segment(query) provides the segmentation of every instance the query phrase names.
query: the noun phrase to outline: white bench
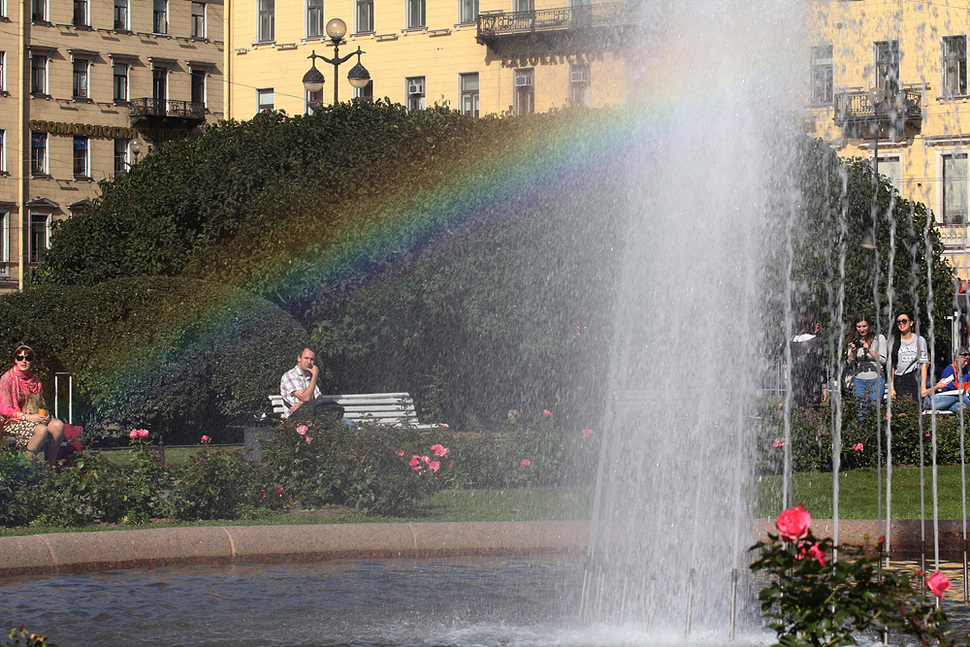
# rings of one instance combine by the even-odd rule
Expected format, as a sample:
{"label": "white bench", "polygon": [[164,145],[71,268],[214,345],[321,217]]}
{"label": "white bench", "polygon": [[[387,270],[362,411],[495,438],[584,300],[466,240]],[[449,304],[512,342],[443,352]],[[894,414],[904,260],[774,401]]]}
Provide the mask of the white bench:
{"label": "white bench", "polygon": [[[349,394],[327,395],[321,397],[325,401],[334,403],[344,408],[344,418],[356,423],[371,422],[396,426],[410,426],[427,430],[443,428],[441,424],[420,424],[417,417],[413,400],[407,392],[395,393]],[[273,414],[282,414],[287,410],[281,395],[275,394],[268,396],[273,406]]]}

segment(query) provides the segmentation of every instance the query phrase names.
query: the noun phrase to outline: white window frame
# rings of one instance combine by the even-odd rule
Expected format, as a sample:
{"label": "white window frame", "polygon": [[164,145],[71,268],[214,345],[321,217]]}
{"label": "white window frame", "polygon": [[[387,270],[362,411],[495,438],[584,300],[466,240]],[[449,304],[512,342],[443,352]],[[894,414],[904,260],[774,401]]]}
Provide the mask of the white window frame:
{"label": "white window frame", "polygon": [[[938,216],[940,223],[945,226],[970,226],[970,213],[963,213],[963,222],[948,220],[949,216],[946,211],[946,183],[945,166],[948,158],[959,157],[966,161],[966,177],[964,183],[964,196],[970,203],[970,152],[966,149],[954,149],[940,152],[937,158],[937,174],[939,191],[936,198],[937,206],[935,212]],[[970,204],[966,204],[965,209],[970,211]]]}
{"label": "white window frame", "polygon": [[[528,67],[526,68],[513,68],[513,110],[515,115],[531,114],[535,112],[535,67]],[[520,105],[520,95],[529,94],[530,97],[528,109]],[[529,82],[522,82],[519,80],[527,78]],[[528,93],[523,88],[530,88]]]}
{"label": "white window frame", "polygon": [[570,105],[580,107],[585,107],[589,105],[592,99],[591,88],[591,72],[592,66],[588,63],[571,63],[568,68],[569,78],[569,101]]}
{"label": "white window frame", "polygon": [[[86,56],[72,55],[72,97],[75,99],[89,99],[91,95],[90,90],[90,59]],[[83,94],[77,93],[77,80],[79,72],[78,65],[83,65],[83,71],[81,71],[83,82]]]}
{"label": "white window frame", "polygon": [[[458,83],[459,109],[462,114],[469,116],[478,117],[480,113],[480,91],[481,75],[477,72],[470,72],[468,73],[460,73]],[[477,88],[473,91],[465,89],[465,80],[473,76],[476,77]],[[465,104],[465,100],[466,96],[470,97],[473,104],[469,111]]]}
{"label": "white window frame", "polygon": [[810,48],[810,72],[811,76],[810,101],[811,105],[831,105],[834,100],[834,46],[828,43],[824,43]]}
{"label": "white window frame", "polygon": [[[945,97],[958,97],[967,96],[968,90],[968,57],[967,36],[959,34],[941,37],[941,95]],[[951,43],[962,40],[962,59],[951,53]],[[948,73],[949,63],[952,59],[956,68],[953,79],[958,87],[954,90],[951,86],[951,77]]]}
{"label": "white window frame", "polygon": [[427,27],[427,0],[404,0],[405,4],[405,21],[406,29],[423,29]]}
{"label": "white window frame", "polygon": [[[31,16],[32,22],[46,23],[50,22],[50,9],[48,0],[31,0],[30,4]],[[38,8],[38,12],[34,10]]]}
{"label": "white window frame", "polygon": [[[354,7],[355,33],[374,33],[375,25],[374,0],[355,0]],[[367,16],[369,19],[369,24],[364,24],[361,13],[364,7],[367,7]]]}
{"label": "white window frame", "polygon": [[6,131],[0,128],[0,175],[5,175],[7,170],[6,157]]}
{"label": "white window frame", "polygon": [[0,51],[0,92],[6,92],[6,51]]}
{"label": "white window frame", "polygon": [[[256,104],[256,114],[266,111],[271,111],[275,109],[275,88],[257,88],[255,92]],[[271,102],[267,103],[264,102],[267,96],[271,98]]]}
{"label": "white window frame", "polygon": [[[45,176],[49,175],[50,138],[48,133],[36,133],[31,130],[29,157],[29,167],[31,176]],[[35,134],[42,136],[44,142],[43,153],[39,166],[35,164],[34,152],[35,148],[33,142]]]}
{"label": "white window frame", "polygon": [[307,39],[325,38],[325,28],[326,23],[324,19],[324,0],[305,0],[305,33]]}
{"label": "white window frame", "polygon": [[0,211],[0,276],[9,277],[10,273],[9,262],[10,264],[10,215],[9,211]]}
{"label": "white window frame", "polygon": [[[169,0],[152,0],[153,9],[152,10],[152,34],[168,35],[170,30],[170,5]],[[156,7],[157,2],[161,4],[163,8],[160,12]],[[159,25],[159,14],[163,19],[163,24]]]}
{"label": "white window frame", "polygon": [[[130,0],[114,0],[112,7],[112,21],[113,29],[117,31],[130,31]],[[119,26],[117,19],[118,15],[118,9],[123,7],[123,17],[122,24]]]}
{"label": "white window frame", "polygon": [[256,42],[261,43],[275,42],[275,0],[256,0],[255,4],[256,14]]}
{"label": "white window frame", "polygon": [[[117,103],[128,103],[130,100],[130,72],[131,66],[128,61],[118,60],[114,60],[112,67],[112,91],[113,101]],[[118,86],[117,79],[124,78],[123,97],[118,97]],[[117,74],[118,68],[123,68],[125,74],[121,75]]]}
{"label": "white window frame", "polygon": [[[190,33],[192,38],[200,39],[204,40],[208,38],[207,32],[208,26],[208,8],[207,3],[191,1],[191,12],[190,16],[191,22]],[[201,16],[195,12],[197,7],[201,7]],[[198,29],[200,21],[201,23],[201,30]]]}
{"label": "white window frame", "polygon": [[[74,135],[71,141],[72,145],[72,171],[74,179],[89,179],[91,176],[91,150],[92,138],[81,135]],[[78,159],[77,152],[77,145],[79,140],[83,140],[84,144],[84,154],[81,160],[84,168],[78,169],[76,163]]]}
{"label": "white window frame", "polygon": [[406,77],[404,90],[405,94],[405,104],[409,111],[423,110],[426,109],[426,103],[427,89],[425,76],[416,76],[414,77]]}
{"label": "white window frame", "polygon": [[[374,83],[372,78],[363,88],[353,88],[353,94],[354,98],[363,100],[372,103],[374,100]],[[370,93],[367,93],[368,89]]]}
{"label": "white window frame", "polygon": [[323,105],[324,99],[324,88],[322,88],[316,92],[312,92],[308,90],[305,90],[305,104],[304,108],[305,114],[311,114],[313,106]]}
{"label": "white window frame", "polygon": [[[127,172],[131,165],[131,152],[130,150],[131,140],[122,138],[113,140],[113,153],[112,157],[114,176],[118,176]],[[119,151],[119,144],[123,150]],[[124,153],[119,156],[119,152]],[[117,162],[121,162],[120,166]]]}
{"label": "white window frame", "polygon": [[[50,55],[46,53],[31,53],[30,58],[30,93],[33,95],[47,96],[49,94],[48,90],[49,86],[49,73]],[[42,81],[43,88],[35,88],[35,68],[34,63],[36,58],[42,58],[44,62],[42,68],[43,77]]]}
{"label": "white window frame", "polygon": [[34,222],[35,216],[44,218],[44,235],[43,252],[49,249],[50,241],[52,214],[50,211],[42,210],[30,210],[28,213],[27,228],[28,226],[27,239],[27,264],[38,264],[43,262],[45,254],[41,253],[41,249],[35,246],[34,235]]}
{"label": "white window frame", "polygon": [[477,23],[477,19],[479,12],[479,0],[458,0],[458,24],[470,24]]}
{"label": "white window frame", "polygon": [[208,99],[207,94],[208,88],[209,70],[204,67],[190,67],[190,102],[194,103],[194,92],[196,79],[200,76],[202,80],[201,95],[201,103],[204,109],[208,107]]}
{"label": "white window frame", "polygon": [[[90,27],[91,24],[90,20],[91,0],[73,0],[72,5],[72,25],[76,27]],[[81,14],[80,21],[78,21],[78,5],[81,4]]]}
{"label": "white window frame", "polygon": [[[898,39],[893,39],[873,42],[873,75],[874,87],[886,90],[891,95],[898,91],[900,84],[900,62],[901,56]],[[889,58],[886,62],[886,70],[884,75],[880,65],[880,52],[884,49],[888,52]]]}

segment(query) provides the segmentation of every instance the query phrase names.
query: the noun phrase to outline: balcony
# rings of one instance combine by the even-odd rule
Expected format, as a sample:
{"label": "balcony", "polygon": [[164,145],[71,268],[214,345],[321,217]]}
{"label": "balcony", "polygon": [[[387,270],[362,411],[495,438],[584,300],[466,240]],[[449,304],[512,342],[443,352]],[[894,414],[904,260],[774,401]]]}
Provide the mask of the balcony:
{"label": "balcony", "polygon": [[922,90],[918,87],[902,87],[893,91],[883,91],[849,90],[835,93],[834,123],[841,128],[845,137],[849,139],[891,139],[898,141],[911,138],[921,132],[922,116]]}
{"label": "balcony", "polygon": [[953,223],[945,224],[936,223],[935,227],[946,250],[963,250],[970,246],[970,240],[968,240],[968,230],[966,224],[957,224]]}
{"label": "balcony", "polygon": [[129,106],[130,119],[133,126],[153,128],[178,129],[190,129],[201,124],[205,121],[206,110],[204,104],[185,101],[168,100],[149,98],[141,98],[132,100]]}
{"label": "balcony", "polygon": [[576,5],[557,8],[509,12],[499,11],[479,14],[477,22],[477,42],[493,48],[503,40],[526,36],[552,36],[566,34],[577,34],[592,30],[608,30],[626,27],[632,23],[628,6],[624,1],[589,5]]}

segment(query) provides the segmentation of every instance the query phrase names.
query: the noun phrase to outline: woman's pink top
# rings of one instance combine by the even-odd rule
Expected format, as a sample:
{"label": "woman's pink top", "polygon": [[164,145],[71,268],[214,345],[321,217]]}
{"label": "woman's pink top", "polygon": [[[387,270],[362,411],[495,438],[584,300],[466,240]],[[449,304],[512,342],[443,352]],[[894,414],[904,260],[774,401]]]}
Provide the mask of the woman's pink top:
{"label": "woman's pink top", "polygon": [[29,394],[39,392],[42,388],[40,380],[31,372],[24,374],[16,367],[12,367],[0,377],[0,415],[3,419],[3,424],[12,419],[18,419],[23,413]]}

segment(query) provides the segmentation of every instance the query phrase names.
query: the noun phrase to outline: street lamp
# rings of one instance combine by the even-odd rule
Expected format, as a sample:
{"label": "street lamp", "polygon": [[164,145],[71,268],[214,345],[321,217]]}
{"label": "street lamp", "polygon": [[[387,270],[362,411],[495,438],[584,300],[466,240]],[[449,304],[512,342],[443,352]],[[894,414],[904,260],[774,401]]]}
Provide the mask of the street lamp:
{"label": "street lamp", "polygon": [[326,34],[330,38],[334,48],[334,55],[332,59],[321,55],[316,55],[315,50],[307,57],[311,59],[312,68],[303,76],[303,85],[309,93],[316,93],[321,91],[325,82],[324,75],[315,67],[315,61],[318,57],[325,62],[334,65],[334,104],[338,103],[338,86],[337,82],[339,65],[345,62],[355,55],[358,57],[357,62],[349,72],[348,79],[352,86],[356,88],[364,88],[370,80],[370,74],[361,64],[360,57],[363,53],[359,46],[356,51],[343,57],[339,56],[339,46],[347,30],[345,22],[339,18],[333,18],[326,24]]}
{"label": "street lamp", "polygon": [[134,156],[134,160],[135,160],[133,165],[138,163],[138,157],[141,151],[142,145],[140,140],[136,138],[130,144],[130,148]]}

